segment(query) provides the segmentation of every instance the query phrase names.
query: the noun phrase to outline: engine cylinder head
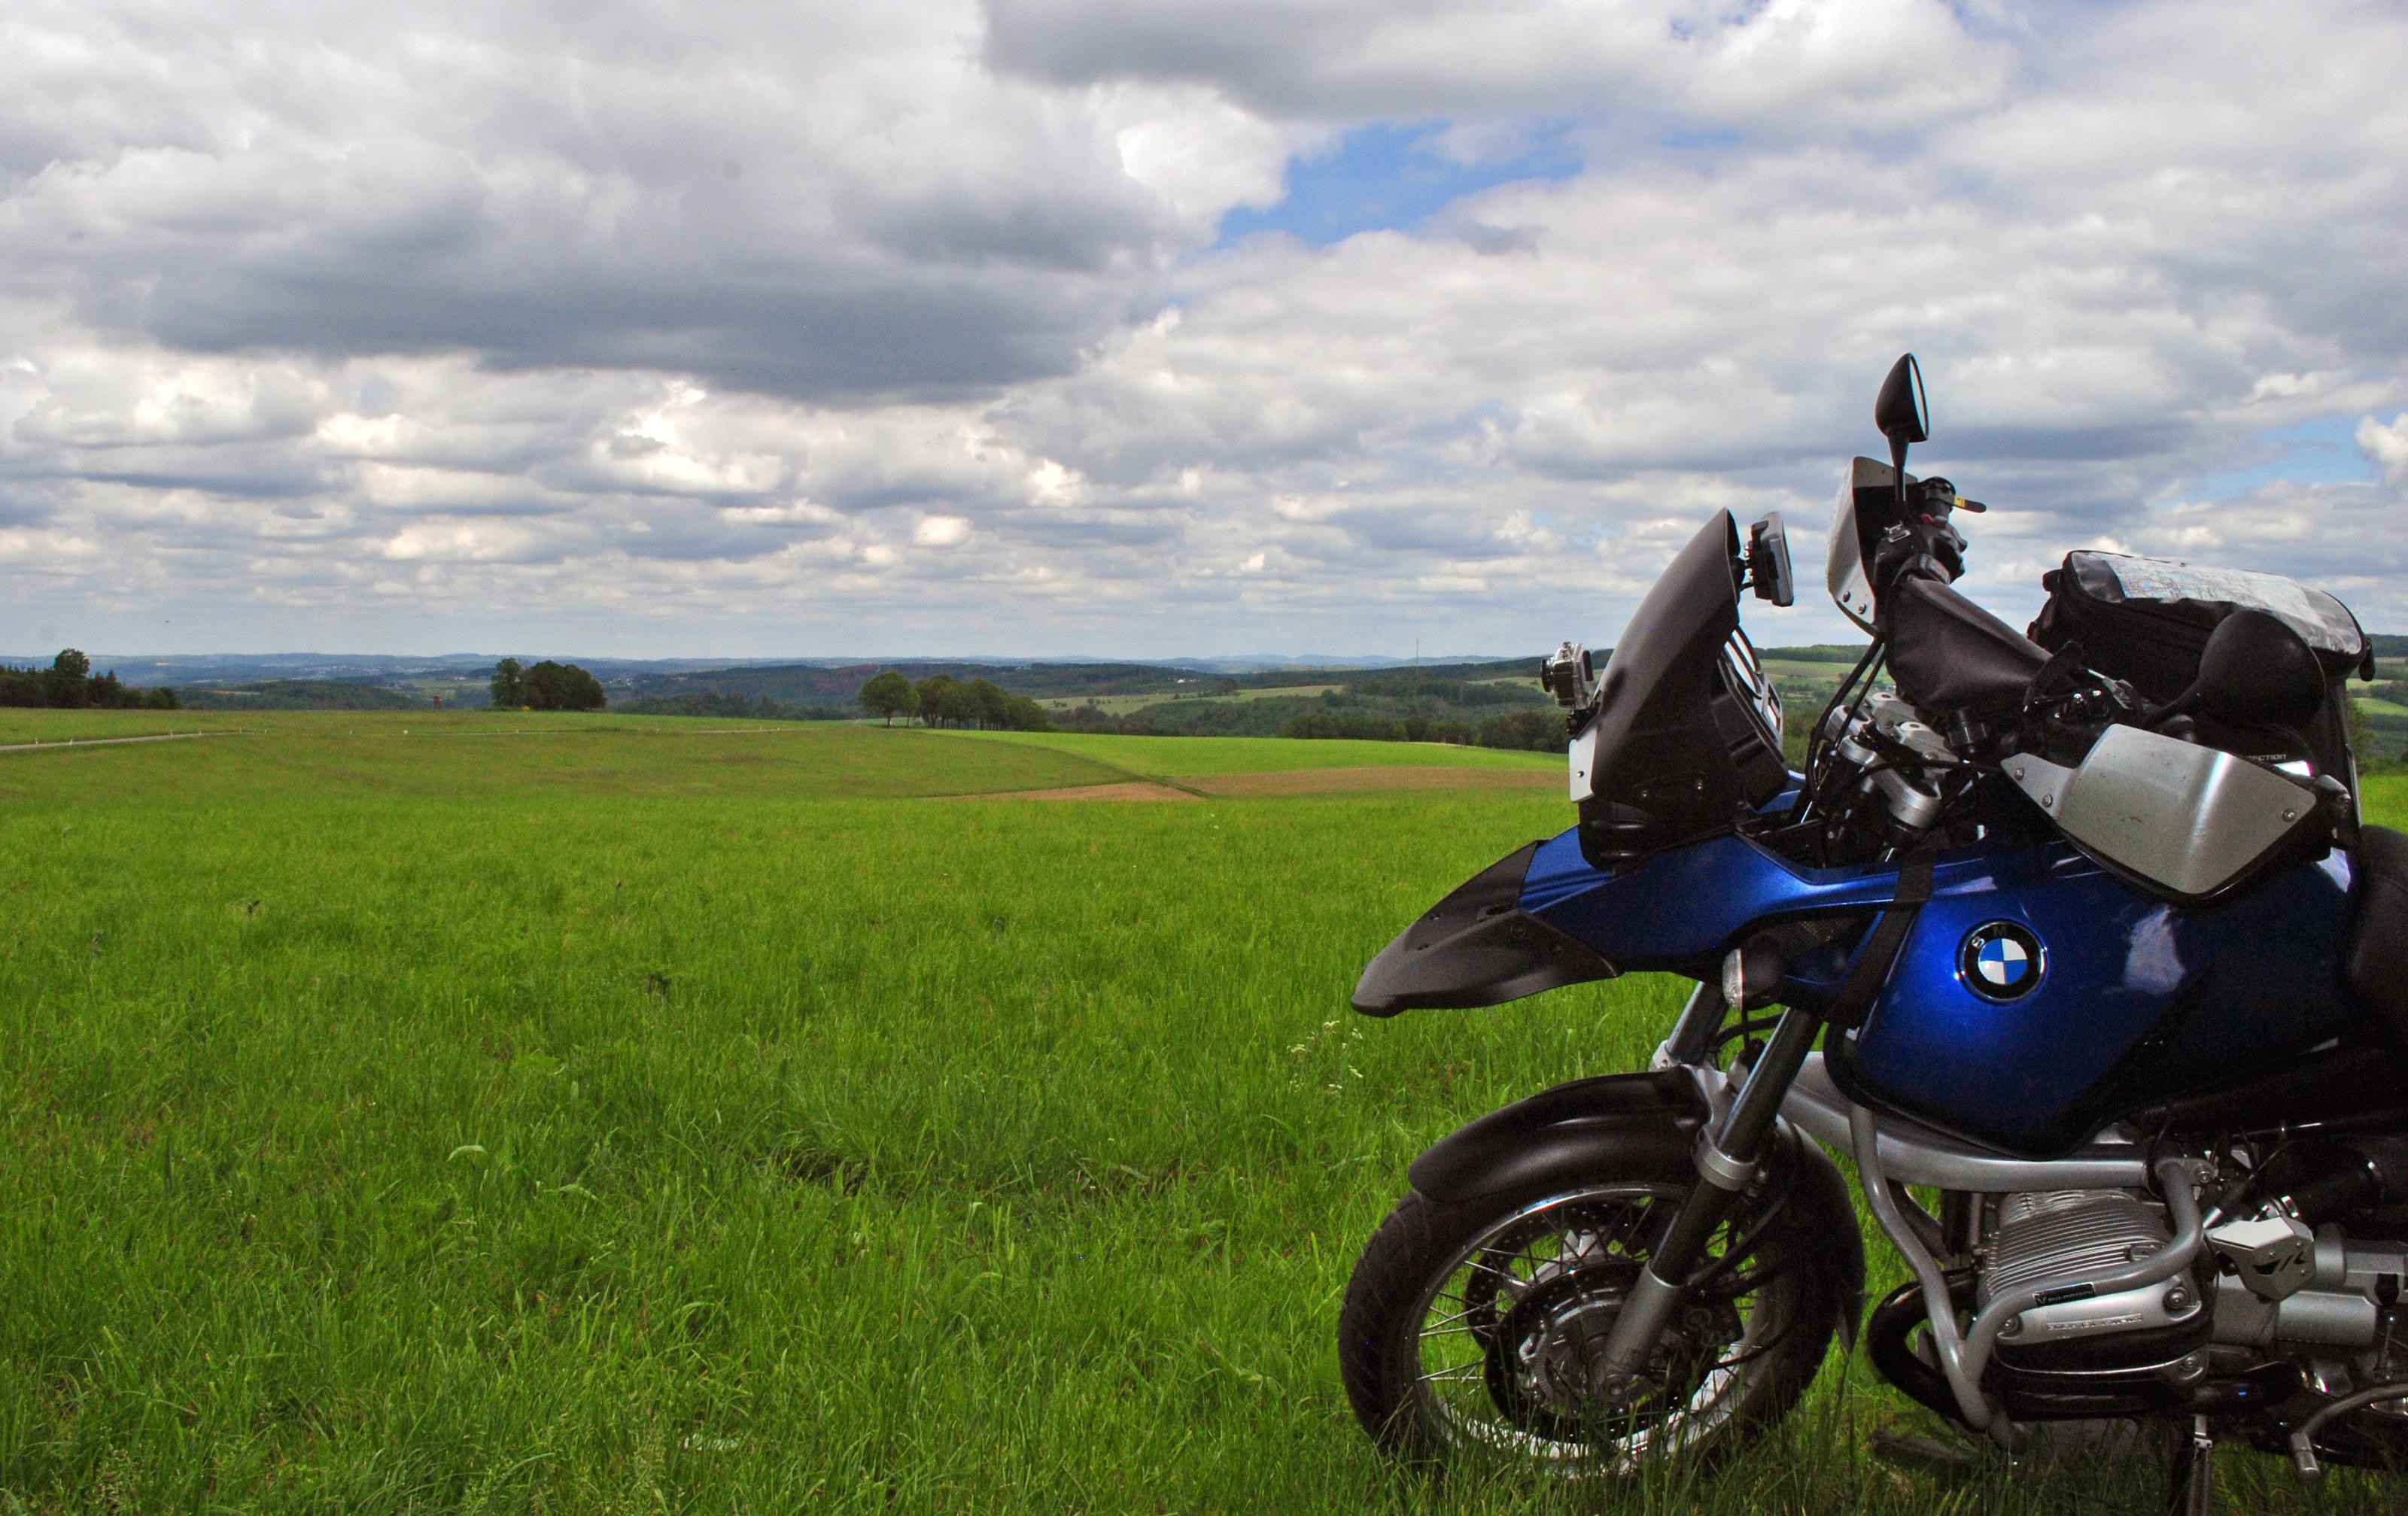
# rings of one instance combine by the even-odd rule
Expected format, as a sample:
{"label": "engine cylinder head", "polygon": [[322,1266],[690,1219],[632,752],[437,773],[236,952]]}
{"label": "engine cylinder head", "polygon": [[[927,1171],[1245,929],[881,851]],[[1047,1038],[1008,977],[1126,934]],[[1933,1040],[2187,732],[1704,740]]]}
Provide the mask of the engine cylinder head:
{"label": "engine cylinder head", "polygon": [[2000,1335],[2001,1349],[2031,1350],[2077,1338],[2188,1325],[2202,1321],[2202,1304],[2186,1278],[2102,1295],[2078,1293],[2084,1280],[2113,1271],[2165,1247],[2172,1237],[2159,1212],[2134,1192],[2070,1190],[2010,1194],[2001,1200],[1989,1247],[1990,1260],[1976,1289],[1977,1309],[2000,1295],[2035,1285],[2062,1284],[2068,1293],[2061,1300],[2045,1291],[2042,1303],[2020,1313]]}

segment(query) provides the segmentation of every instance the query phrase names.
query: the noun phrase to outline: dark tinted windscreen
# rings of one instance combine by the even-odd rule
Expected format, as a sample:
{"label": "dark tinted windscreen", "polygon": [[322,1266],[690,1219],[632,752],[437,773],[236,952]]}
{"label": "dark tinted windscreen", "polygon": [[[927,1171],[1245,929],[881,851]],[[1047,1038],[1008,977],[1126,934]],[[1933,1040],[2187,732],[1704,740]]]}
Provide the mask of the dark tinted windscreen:
{"label": "dark tinted windscreen", "polygon": [[1741,791],[1739,776],[1711,708],[1721,688],[1721,651],[1738,626],[1735,523],[1727,511],[1721,511],[1679,552],[1645,596],[1618,641],[1601,681],[1604,701],[1596,721],[1591,783],[1595,800],[1648,813],[1673,837],[1727,818]]}

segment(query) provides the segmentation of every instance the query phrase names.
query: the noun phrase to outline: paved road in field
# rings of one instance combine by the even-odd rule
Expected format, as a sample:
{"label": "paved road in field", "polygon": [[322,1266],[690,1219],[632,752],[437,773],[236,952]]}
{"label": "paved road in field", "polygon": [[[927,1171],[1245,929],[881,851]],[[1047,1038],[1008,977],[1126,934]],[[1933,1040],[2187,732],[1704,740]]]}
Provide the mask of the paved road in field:
{"label": "paved road in field", "polygon": [[69,738],[0,745],[0,752],[40,751],[74,747],[93,747],[251,735],[241,731],[213,731],[98,738]]}

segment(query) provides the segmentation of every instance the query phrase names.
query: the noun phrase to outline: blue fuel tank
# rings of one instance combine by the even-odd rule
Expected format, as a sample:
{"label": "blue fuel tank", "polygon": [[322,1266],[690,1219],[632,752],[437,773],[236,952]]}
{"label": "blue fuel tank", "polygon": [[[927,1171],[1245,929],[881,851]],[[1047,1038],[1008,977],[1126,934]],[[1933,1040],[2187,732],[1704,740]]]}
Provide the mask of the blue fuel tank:
{"label": "blue fuel tank", "polygon": [[2065,1151],[2114,1118],[2172,1098],[2246,1080],[2337,1035],[2358,1015],[2343,992],[2341,964],[2350,916],[2350,861],[2339,851],[2272,878],[2214,908],[2187,909],[2141,894],[2062,842],[1975,859],[1975,867],[1956,869],[1917,917],[1887,984],[1857,1032],[1828,1051],[1835,1076],[1865,1097],[1997,1148],[2034,1156]]}
{"label": "blue fuel tank", "polygon": [[[2004,1151],[2038,1157],[2067,1151],[2109,1121],[2174,1097],[2241,1081],[2336,1036],[2359,1015],[2342,989],[2341,962],[2352,908],[2350,858],[2340,851],[2297,866],[2205,909],[2171,905],[2132,889],[2059,838],[2010,849],[1987,843],[1940,855],[1931,890],[1882,993],[1855,1034],[1826,1037],[1829,1067],[1850,1094]],[[1735,835],[1671,850],[1612,876],[1588,865],[1570,832],[1539,847],[1524,881],[1520,908],[1597,950],[1618,971],[1669,970],[1710,978],[1719,956],[1767,926],[1805,918],[1870,918],[1897,891],[1894,865],[1809,869]],[[1792,1004],[1826,1005],[1837,992],[1857,933],[1795,963],[1782,997]]]}

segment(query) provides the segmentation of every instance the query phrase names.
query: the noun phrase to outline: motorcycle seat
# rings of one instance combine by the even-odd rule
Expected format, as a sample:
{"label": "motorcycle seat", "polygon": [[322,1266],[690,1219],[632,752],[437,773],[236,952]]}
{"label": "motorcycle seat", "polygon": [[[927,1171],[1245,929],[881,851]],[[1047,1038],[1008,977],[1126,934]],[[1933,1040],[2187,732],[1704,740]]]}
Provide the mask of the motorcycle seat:
{"label": "motorcycle seat", "polygon": [[2344,988],[2360,1006],[2377,1017],[2396,1047],[2408,1049],[2408,834],[2371,824],[2362,826],[2354,861],[2358,900],[2344,955]]}

